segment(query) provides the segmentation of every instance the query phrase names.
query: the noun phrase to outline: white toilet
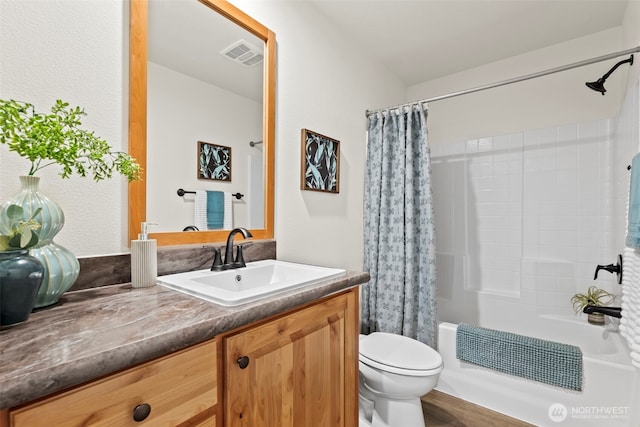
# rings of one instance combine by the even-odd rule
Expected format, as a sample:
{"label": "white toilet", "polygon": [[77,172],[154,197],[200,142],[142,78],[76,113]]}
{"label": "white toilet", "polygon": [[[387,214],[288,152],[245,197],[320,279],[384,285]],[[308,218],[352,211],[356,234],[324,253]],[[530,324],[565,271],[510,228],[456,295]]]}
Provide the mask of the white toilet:
{"label": "white toilet", "polygon": [[416,340],[401,335],[379,332],[375,332],[368,335],[360,335],[359,366],[360,375],[359,394],[359,427],[425,427],[420,397],[429,392],[435,387],[443,367],[442,357],[432,348]]}

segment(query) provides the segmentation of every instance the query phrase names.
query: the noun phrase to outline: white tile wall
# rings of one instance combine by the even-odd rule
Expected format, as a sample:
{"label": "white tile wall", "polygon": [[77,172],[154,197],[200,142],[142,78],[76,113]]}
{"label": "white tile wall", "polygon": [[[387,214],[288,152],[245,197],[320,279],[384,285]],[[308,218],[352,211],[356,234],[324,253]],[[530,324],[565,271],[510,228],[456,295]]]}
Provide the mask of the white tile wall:
{"label": "white tile wall", "polygon": [[626,167],[640,146],[637,84],[618,116],[612,119],[579,123],[435,146],[432,150],[434,193],[438,250],[439,294],[443,300],[439,307],[440,321],[478,321],[483,309],[480,303],[493,295],[496,303],[511,302],[539,314],[572,314],[571,296],[593,284],[621,293],[613,275],[606,272],[600,273],[597,281],[592,280],[596,265],[613,263],[624,247],[628,171]]}

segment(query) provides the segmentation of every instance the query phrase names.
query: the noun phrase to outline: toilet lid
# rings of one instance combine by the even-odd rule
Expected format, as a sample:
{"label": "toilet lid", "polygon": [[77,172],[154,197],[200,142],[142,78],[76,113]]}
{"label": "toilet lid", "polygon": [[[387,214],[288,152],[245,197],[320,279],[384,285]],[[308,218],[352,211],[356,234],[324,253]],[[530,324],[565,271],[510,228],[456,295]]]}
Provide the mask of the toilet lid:
{"label": "toilet lid", "polygon": [[370,360],[386,366],[407,370],[418,370],[422,371],[436,369],[442,365],[442,359],[439,353],[425,344],[411,338],[395,334],[380,332],[375,332],[365,336],[361,336],[360,343],[360,355],[365,357]]}

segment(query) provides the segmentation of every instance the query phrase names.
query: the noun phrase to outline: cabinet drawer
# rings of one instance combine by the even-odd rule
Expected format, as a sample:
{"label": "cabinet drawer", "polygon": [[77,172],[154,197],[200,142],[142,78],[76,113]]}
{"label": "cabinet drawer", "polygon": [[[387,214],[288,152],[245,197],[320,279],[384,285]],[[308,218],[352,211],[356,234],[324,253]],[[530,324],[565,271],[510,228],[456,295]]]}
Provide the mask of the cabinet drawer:
{"label": "cabinet drawer", "polygon": [[[211,422],[202,421],[203,416],[197,418],[206,425],[215,425],[215,413],[212,409],[216,404],[217,398],[216,355],[217,347],[215,341],[210,341],[136,367],[15,410],[10,411],[11,427],[25,427],[54,426],[58,427],[75,426],[176,426],[204,412],[212,413]],[[151,410],[147,418],[140,422],[133,420],[134,408],[144,404],[149,405]]]}

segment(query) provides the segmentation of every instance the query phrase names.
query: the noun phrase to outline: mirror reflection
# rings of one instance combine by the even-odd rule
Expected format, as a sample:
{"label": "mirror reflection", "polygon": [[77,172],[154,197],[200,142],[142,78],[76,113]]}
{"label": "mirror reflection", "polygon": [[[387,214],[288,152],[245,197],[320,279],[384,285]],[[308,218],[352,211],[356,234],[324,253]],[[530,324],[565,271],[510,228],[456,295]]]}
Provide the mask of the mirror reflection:
{"label": "mirror reflection", "polygon": [[264,41],[196,0],[153,0],[148,2],[147,113],[147,220],[158,224],[156,231],[166,231],[231,229],[235,226],[260,229],[265,227],[264,217],[263,93]]}

